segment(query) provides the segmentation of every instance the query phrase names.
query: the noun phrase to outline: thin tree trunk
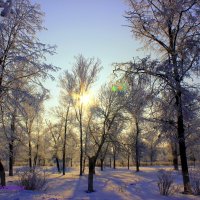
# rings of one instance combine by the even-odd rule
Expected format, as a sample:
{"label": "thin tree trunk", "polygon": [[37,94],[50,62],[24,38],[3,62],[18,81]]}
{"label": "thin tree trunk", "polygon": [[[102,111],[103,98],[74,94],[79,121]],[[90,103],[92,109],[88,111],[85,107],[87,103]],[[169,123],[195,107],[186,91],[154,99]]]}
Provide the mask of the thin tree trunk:
{"label": "thin tree trunk", "polygon": [[83,137],[82,122],[82,105],[81,107],[80,113],[79,117],[80,115],[79,121],[80,119],[80,176],[84,175],[83,174]]}
{"label": "thin tree trunk", "polygon": [[136,171],[139,172],[139,164],[140,166],[139,159],[139,146],[138,141],[139,143],[138,139],[139,141],[139,127],[137,119],[134,120],[136,120],[135,124],[136,122],[136,136],[135,151],[135,155],[136,167]]}
{"label": "thin tree trunk", "polygon": [[38,156],[39,146],[39,140],[37,143],[36,150],[36,154],[34,158],[34,169],[37,165]]}
{"label": "thin tree trunk", "polygon": [[153,152],[154,154],[153,149],[153,144],[151,142],[150,153],[150,164],[152,167],[153,163]]}
{"label": "thin tree trunk", "polygon": [[71,157],[71,167],[73,167],[73,159]]}
{"label": "thin tree trunk", "polygon": [[40,138],[39,131],[39,127],[38,126],[39,126],[38,122],[39,124],[38,119],[37,117],[37,138],[36,152],[34,159],[34,170],[36,168],[38,159],[39,149],[39,144]]}
{"label": "thin tree trunk", "polygon": [[14,142],[11,138],[11,141],[9,143],[9,176],[13,176],[13,167],[14,161],[13,146],[13,142]]}
{"label": "thin tree trunk", "polygon": [[128,171],[130,167],[130,153],[128,151],[128,165],[127,163],[128,167]]}
{"label": "thin tree trunk", "polygon": [[86,159],[86,157],[83,158],[82,173],[84,174],[85,172]]}
{"label": "thin tree trunk", "polygon": [[14,141],[13,137],[15,133],[15,116],[16,110],[15,110],[12,116],[11,123],[11,134],[9,144],[9,176],[13,176],[13,172],[14,158]]}
{"label": "thin tree trunk", "polygon": [[116,169],[116,152],[114,148],[113,161],[113,169]]}
{"label": "thin tree trunk", "polygon": [[67,126],[68,116],[69,110],[69,106],[68,106],[65,119],[64,135],[63,152],[63,175],[65,175],[66,165],[66,146],[67,132]]}
{"label": "thin tree trunk", "polygon": [[102,157],[100,160],[101,171],[103,171],[103,165],[104,159]]}
{"label": "thin tree trunk", "polygon": [[56,155],[56,159],[55,157],[56,161],[57,169],[58,173],[60,173],[60,166],[58,157]]}
{"label": "thin tree trunk", "polygon": [[110,157],[110,169],[112,166],[112,159]]}
{"label": "thin tree trunk", "polygon": [[30,136],[30,132],[29,134],[29,168],[32,169],[32,148]]}

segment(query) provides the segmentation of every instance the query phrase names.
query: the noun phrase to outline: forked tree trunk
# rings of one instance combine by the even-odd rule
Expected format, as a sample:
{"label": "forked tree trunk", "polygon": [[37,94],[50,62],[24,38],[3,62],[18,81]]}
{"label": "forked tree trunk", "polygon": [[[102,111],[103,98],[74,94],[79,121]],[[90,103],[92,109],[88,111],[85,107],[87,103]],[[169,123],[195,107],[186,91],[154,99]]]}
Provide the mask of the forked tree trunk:
{"label": "forked tree trunk", "polygon": [[89,193],[94,192],[93,183],[94,171],[95,167],[95,163],[96,159],[94,155],[93,157],[90,157],[89,160],[89,167],[88,182],[88,191]]}

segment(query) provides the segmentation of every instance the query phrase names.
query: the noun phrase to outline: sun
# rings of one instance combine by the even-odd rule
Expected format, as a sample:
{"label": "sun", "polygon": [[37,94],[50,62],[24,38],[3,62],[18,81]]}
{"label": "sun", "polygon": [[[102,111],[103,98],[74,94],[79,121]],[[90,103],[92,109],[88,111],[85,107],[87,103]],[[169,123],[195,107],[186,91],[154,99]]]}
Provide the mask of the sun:
{"label": "sun", "polygon": [[85,94],[81,96],[80,97],[80,103],[85,104],[89,104],[91,100],[91,96],[89,94]]}

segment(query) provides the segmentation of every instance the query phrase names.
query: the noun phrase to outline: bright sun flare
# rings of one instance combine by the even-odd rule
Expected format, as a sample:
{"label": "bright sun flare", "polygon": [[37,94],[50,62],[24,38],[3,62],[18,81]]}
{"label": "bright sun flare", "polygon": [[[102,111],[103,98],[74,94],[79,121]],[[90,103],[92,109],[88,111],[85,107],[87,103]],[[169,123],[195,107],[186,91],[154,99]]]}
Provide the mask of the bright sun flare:
{"label": "bright sun flare", "polygon": [[80,98],[80,102],[84,104],[88,104],[91,100],[91,99],[90,95],[86,94],[88,95],[82,95]]}

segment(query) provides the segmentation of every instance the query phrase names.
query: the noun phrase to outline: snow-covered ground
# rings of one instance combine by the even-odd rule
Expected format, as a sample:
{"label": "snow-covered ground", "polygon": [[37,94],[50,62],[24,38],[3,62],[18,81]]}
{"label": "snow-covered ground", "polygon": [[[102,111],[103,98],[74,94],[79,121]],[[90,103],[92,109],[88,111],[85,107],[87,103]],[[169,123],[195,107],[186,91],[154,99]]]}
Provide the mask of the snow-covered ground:
{"label": "snow-covered ground", "polygon": [[[45,192],[37,191],[0,191],[0,200],[62,200],[60,199],[73,200],[161,200],[195,200],[200,199],[200,197],[191,195],[185,195],[181,194],[182,188],[182,178],[180,173],[175,173],[175,177],[176,191],[173,195],[166,197],[160,195],[158,190],[157,183],[157,178],[156,174],[160,167],[141,167],[141,172],[136,173],[134,167],[129,170],[123,168],[119,168],[115,170],[107,168],[102,172],[97,168],[96,173],[94,180],[94,187],[96,191],[93,193],[86,193],[87,187],[87,174],[79,178],[78,172],[78,168],[69,169],[65,176],[58,174],[54,173],[50,173],[48,177],[48,188]],[[13,185],[16,177],[7,177],[7,185]]]}

